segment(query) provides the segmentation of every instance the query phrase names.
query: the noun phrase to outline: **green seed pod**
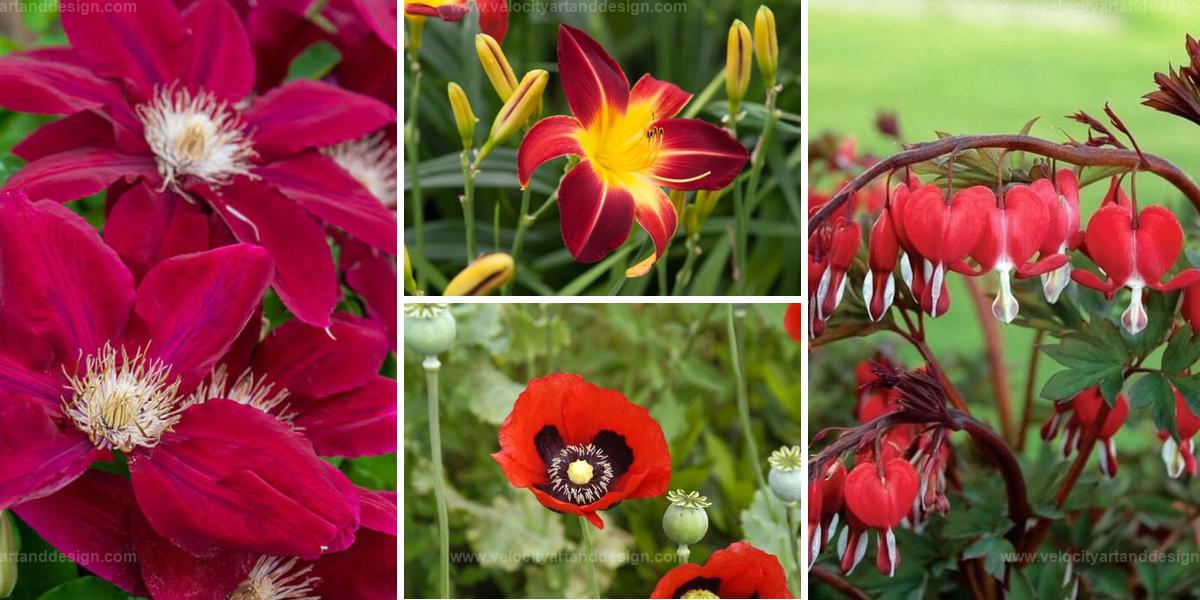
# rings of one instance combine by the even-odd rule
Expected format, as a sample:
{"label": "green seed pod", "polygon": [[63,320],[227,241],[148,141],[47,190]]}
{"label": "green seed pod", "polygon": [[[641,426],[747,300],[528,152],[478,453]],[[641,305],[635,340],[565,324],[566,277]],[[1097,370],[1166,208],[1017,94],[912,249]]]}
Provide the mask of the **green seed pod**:
{"label": "green seed pod", "polygon": [[771,466],[768,476],[768,484],[774,495],[784,502],[790,504],[799,503],[805,487],[801,472],[801,465],[802,461],[799,445],[790,447],[782,447],[772,453],[768,461]]}
{"label": "green seed pod", "polygon": [[671,504],[664,513],[662,525],[664,531],[670,539],[679,544],[678,553],[682,560],[686,560],[690,553],[688,546],[698,542],[704,537],[708,528],[708,518],[705,508],[711,505],[705,497],[694,491],[686,493],[682,489],[669,492],[667,497]]}
{"label": "green seed pod", "polygon": [[10,596],[17,582],[18,575],[17,554],[18,550],[14,539],[12,519],[6,511],[0,511],[0,598],[6,598]]}
{"label": "green seed pod", "polygon": [[456,322],[446,304],[410,304],[405,306],[404,331],[404,339],[406,347],[415,353],[425,356],[435,356],[450,349],[456,339]]}

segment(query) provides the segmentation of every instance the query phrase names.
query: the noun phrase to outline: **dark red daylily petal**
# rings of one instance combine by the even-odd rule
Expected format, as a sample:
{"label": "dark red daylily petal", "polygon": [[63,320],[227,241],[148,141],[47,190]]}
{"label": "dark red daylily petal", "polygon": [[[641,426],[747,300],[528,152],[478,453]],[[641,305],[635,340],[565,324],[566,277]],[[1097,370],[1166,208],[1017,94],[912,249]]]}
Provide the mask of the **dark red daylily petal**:
{"label": "dark red daylily petal", "polygon": [[468,12],[467,0],[453,0],[435,7],[431,5],[423,4],[419,2],[405,2],[405,14],[420,16],[432,17],[447,21],[453,22],[461,20]]}
{"label": "dark red daylily petal", "polygon": [[623,113],[627,106],[630,88],[627,78],[618,64],[598,43],[581,31],[562,23],[559,27],[557,48],[559,72],[566,97],[573,114],[586,129],[602,110],[615,110]]}
{"label": "dark red daylily petal", "polygon": [[0,453],[4,458],[0,463],[0,510],[54,493],[81,475],[95,460],[107,460],[112,454],[94,448],[85,435],[64,419],[56,407],[41,400],[22,395],[0,394],[0,421],[4,426],[5,433],[0,438]]}
{"label": "dark red daylily petal", "polygon": [[16,112],[64,115],[102,106],[125,104],[120,89],[111,82],[95,76],[91,70],[73,61],[64,60],[66,54],[73,51],[64,49],[45,49],[9,54],[0,59],[0,106]]}
{"label": "dark red daylily petal", "polygon": [[668,245],[676,233],[678,222],[677,214],[673,203],[657,184],[645,179],[641,184],[632,189],[635,205],[635,218],[638,224],[650,235],[655,247],[653,255],[627,270],[627,276],[636,277],[646,274],[656,261],[666,253]]}
{"label": "dark red daylily petal", "polygon": [[340,265],[347,285],[362,298],[366,305],[368,316],[380,326],[387,336],[392,350],[396,350],[398,337],[397,314],[397,278],[396,267],[393,258],[372,250],[364,244],[351,239],[343,239],[341,245]]}
{"label": "dark red daylily petal", "polygon": [[0,195],[0,296],[9,315],[24,320],[29,329],[49,341],[59,361],[66,362],[89,354],[110,340],[119,338],[125,326],[133,300],[133,280],[117,254],[103,244],[96,230],[79,216],[68,209],[51,201],[30,202],[22,195]]}
{"label": "dark red daylily petal", "polygon": [[582,262],[596,262],[622,244],[628,237],[634,219],[635,203],[633,195],[624,188],[609,186],[596,172],[587,160],[574,167],[561,181],[557,202],[560,213],[560,224],[564,243],[575,260]]}
{"label": "dark red daylily petal", "polygon": [[[489,35],[502,44],[506,36],[508,27],[508,11],[507,0],[476,0],[479,11],[480,28],[482,32]],[[392,48],[395,49],[395,38],[392,42]]]}
{"label": "dark red daylily petal", "polygon": [[62,0],[61,20],[63,29],[72,45],[92,66],[95,72],[101,76],[127,80],[134,84],[141,96],[147,97],[155,85],[171,84],[181,72],[187,36],[186,27],[174,3],[169,0],[139,0],[135,10],[98,10],[85,6],[89,0]]}
{"label": "dark red daylily petal", "polygon": [[648,108],[652,115],[652,120],[669,119],[676,116],[693,96],[672,83],[658,80],[654,78],[649,74],[644,74],[634,85],[630,93],[629,102],[630,112],[642,107]]}
{"label": "dark red daylily petal", "polygon": [[201,189],[195,190],[207,196],[231,231],[243,242],[256,243],[266,248],[275,262],[275,271],[272,287],[286,306],[298,319],[318,327],[327,327],[338,298],[336,275],[331,252],[324,231],[311,215],[276,189],[262,181],[239,177],[223,188],[221,196],[216,196]]}
{"label": "dark red daylily petal", "polygon": [[193,91],[208,91],[223,99],[237,102],[251,93],[255,80],[254,55],[242,21],[230,5],[223,0],[198,0],[187,7],[182,16],[183,23],[190,33],[187,50],[182,57],[184,61],[179,72]]}
{"label": "dark red daylily petal", "polygon": [[397,598],[397,536],[366,529],[360,529],[352,546],[345,551],[329,554],[314,562],[312,575],[320,580],[312,583],[315,592],[322,598],[332,600],[392,600]]}
{"label": "dark red daylily petal", "polygon": [[226,600],[241,582],[245,580],[257,559],[256,555],[244,552],[217,551],[207,556],[199,557],[173,544],[156,533],[139,510],[135,511],[131,518],[131,533],[133,546],[139,557],[142,577],[148,590],[154,598],[169,598],[173,600]]}
{"label": "dark red daylily petal", "polygon": [[705,189],[714,190],[723,188],[735,178],[749,158],[746,148],[720,127],[697,119],[662,119],[655,122],[652,127],[662,127],[662,145],[651,168],[651,174],[663,186],[684,190]]}
{"label": "dark red daylily petal", "polygon": [[375,377],[389,351],[389,345],[383,333],[364,319],[339,312],[328,331],[296,321],[288,321],[274,330],[261,343],[254,357],[252,368],[280,388],[286,388],[290,393],[310,398],[320,398],[357,388]]}
{"label": "dark red daylily petal", "polygon": [[389,210],[364,187],[330,158],[310,152],[288,160],[277,161],[255,169],[255,174],[325,222],[341,229],[353,237],[392,255],[397,253],[396,214]]}
{"label": "dark red daylily petal", "polygon": [[330,146],[365,136],[396,121],[395,109],[371,97],[353,93],[323,82],[307,80],[298,80],[283,85],[256,99],[242,115],[248,126],[253,131],[255,150],[266,157],[286,157],[306,149]]}
{"label": "dark red daylily petal", "polygon": [[397,380],[376,376],[365,384],[349,391],[313,401],[297,399],[289,403],[289,409],[299,412],[294,422],[311,442],[318,455],[344,457],[374,456],[396,451],[397,413]]}
{"label": "dark red daylily petal", "polygon": [[161,183],[156,166],[151,156],[127,154],[110,147],[99,146],[78,148],[40,158],[24,166],[9,178],[0,191],[22,190],[31,198],[54,200],[58,202],[70,202],[102,191],[115,182],[122,180],[132,182],[142,178],[154,187]]}
{"label": "dark red daylily petal", "polygon": [[533,126],[523,138],[518,150],[518,178],[521,186],[527,187],[534,171],[542,164],[552,159],[566,155],[582,155],[582,150],[576,137],[581,130],[579,123],[574,117],[557,115],[543,118]]}
{"label": "dark red daylily petal", "polygon": [[68,116],[50,122],[40,127],[12,148],[13,153],[27,162],[31,162],[45,157],[85,146],[96,146],[105,147],[114,145],[113,124],[102,115],[92,110],[82,110]]}
{"label": "dark red daylily petal", "polygon": [[310,559],[349,547],[359,523],[359,502],[352,484],[335,468],[316,457],[307,441],[283,422],[255,408],[219,398],[187,409],[171,434],[152,450],[134,452],[128,463],[139,504],[154,529],[180,547],[199,555],[222,549]]}
{"label": "dark red daylily petal", "polygon": [[146,595],[146,590],[141,580],[138,558],[133,552],[130,534],[130,517],[137,509],[129,481],[117,475],[96,471],[88,471],[54,494],[14,506],[13,511],[28,525],[55,548],[89,571],[135,596]]}
{"label": "dark red daylily petal", "polygon": [[247,244],[235,244],[200,253],[179,256],[163,261],[150,270],[139,287],[129,334],[131,342],[148,345],[149,356],[160,358],[172,368],[172,373],[182,379],[181,392],[187,393],[206,376],[230,347],[258,306],[272,274],[271,260],[263,248]]}
{"label": "dark red daylily petal", "polygon": [[679,598],[691,590],[705,590],[721,598],[791,598],[787,585],[786,575],[777,557],[756,548],[748,542],[740,541],[713,553],[704,565],[686,564],[673,569],[661,578],[651,594],[650,598]]}
{"label": "dark red daylily petal", "polygon": [[118,253],[135,278],[139,281],[151,267],[160,261],[175,256],[203,251],[209,248],[209,218],[196,204],[186,201],[177,194],[169,190],[159,193],[141,183],[122,193],[112,205],[103,228],[103,237],[106,243]]}

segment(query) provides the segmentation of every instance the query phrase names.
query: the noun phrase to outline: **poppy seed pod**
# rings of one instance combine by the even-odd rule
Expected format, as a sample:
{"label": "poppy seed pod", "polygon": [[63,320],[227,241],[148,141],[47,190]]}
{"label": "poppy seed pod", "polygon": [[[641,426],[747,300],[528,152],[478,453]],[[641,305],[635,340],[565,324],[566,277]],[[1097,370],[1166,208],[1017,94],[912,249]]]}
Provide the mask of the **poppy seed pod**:
{"label": "poppy seed pod", "polygon": [[725,74],[727,95],[729,99],[731,118],[736,117],[738,107],[748,88],[750,73],[750,67],[752,42],[749,28],[740,20],[735,20],[730,28],[727,43],[727,58]]}
{"label": "poppy seed pod", "polygon": [[799,446],[785,446],[773,452],[768,460],[770,467],[768,475],[768,484],[773,494],[785,503],[792,504],[799,502],[805,487],[801,470],[801,455]]}
{"label": "poppy seed pod", "polygon": [[475,37],[475,47],[481,64],[489,80],[502,102],[507,101],[512,95],[518,84],[516,76],[498,42],[491,36],[481,33]]}
{"label": "poppy seed pod", "polygon": [[761,5],[758,9],[755,16],[754,47],[755,55],[759,69],[768,85],[773,86],[778,62],[778,41],[775,20],[773,13],[767,6]]}
{"label": "poppy seed pod", "polygon": [[498,112],[492,126],[489,138],[484,147],[489,153],[492,146],[502,143],[508,139],[530,119],[541,100],[542,95],[549,78],[548,71],[537,69],[527,72],[512,94]]}
{"label": "poppy seed pod", "polygon": [[671,504],[664,513],[662,522],[663,530],[671,540],[679,544],[677,552],[681,559],[685,561],[690,554],[689,545],[699,542],[707,532],[708,526],[708,518],[705,508],[712,505],[705,497],[694,491],[686,493],[682,489],[668,492],[667,497]]}
{"label": "poppy seed pod", "polygon": [[405,306],[404,331],[405,345],[414,352],[423,356],[435,356],[450,349],[456,339],[456,322],[447,305],[443,304],[411,304]]}
{"label": "poppy seed pod", "polygon": [[455,123],[463,145],[464,149],[472,148],[475,128],[478,121],[471,108],[468,98],[462,88],[456,83],[450,82],[447,87],[447,91]]}
{"label": "poppy seed pod", "polygon": [[512,257],[505,253],[495,253],[478,258],[473,261],[449,282],[442,294],[446,296],[481,296],[489,294],[512,279],[514,271],[514,265]]}

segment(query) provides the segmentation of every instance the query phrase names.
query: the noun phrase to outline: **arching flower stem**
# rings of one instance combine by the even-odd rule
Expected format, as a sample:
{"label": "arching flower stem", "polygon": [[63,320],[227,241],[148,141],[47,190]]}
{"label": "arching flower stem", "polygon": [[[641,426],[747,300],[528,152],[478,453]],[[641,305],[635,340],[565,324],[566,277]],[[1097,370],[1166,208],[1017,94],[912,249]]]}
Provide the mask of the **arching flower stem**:
{"label": "arching flower stem", "polygon": [[426,375],[427,401],[433,470],[435,499],[437,504],[439,551],[439,589],[441,598],[450,598],[449,569],[449,545],[448,514],[446,501],[444,471],[442,457],[439,412],[439,373],[441,364],[436,355],[429,355],[424,359],[423,366]]}

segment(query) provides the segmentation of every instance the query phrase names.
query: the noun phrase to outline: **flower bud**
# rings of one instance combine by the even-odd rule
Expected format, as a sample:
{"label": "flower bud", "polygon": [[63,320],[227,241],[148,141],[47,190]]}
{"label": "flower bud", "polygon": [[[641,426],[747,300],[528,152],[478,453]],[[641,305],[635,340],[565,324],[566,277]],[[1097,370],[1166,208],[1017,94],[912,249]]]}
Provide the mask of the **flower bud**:
{"label": "flower bud", "polygon": [[799,502],[806,486],[801,473],[801,454],[799,445],[789,447],[782,447],[772,453],[768,460],[771,467],[768,476],[768,484],[774,495],[784,502],[790,504]]}
{"label": "flower bud", "polygon": [[778,61],[778,41],[775,20],[773,13],[766,5],[760,5],[755,17],[754,45],[755,55],[759,69],[769,87],[774,84]]}
{"label": "flower bud", "polygon": [[498,42],[488,34],[476,34],[475,45],[480,62],[487,76],[502,102],[509,99],[518,85],[518,81]]}
{"label": "flower bud", "polygon": [[492,146],[502,143],[508,139],[521,127],[528,121],[540,101],[549,77],[548,72],[544,70],[538,69],[526,73],[512,95],[507,99],[494,120],[486,146]]}
{"label": "flower bud", "polygon": [[749,83],[752,40],[749,30],[741,20],[735,20],[729,30],[727,45],[727,58],[725,74],[727,95],[730,103],[731,116],[736,117],[737,108],[745,94]]}
{"label": "flower bud", "polygon": [[708,524],[708,518],[705,508],[712,505],[706,498],[695,491],[686,493],[681,489],[668,492],[667,497],[671,504],[663,515],[663,529],[669,538],[679,544],[677,552],[681,559],[686,561],[690,553],[688,546],[699,542],[707,532]]}
{"label": "flower bud", "polygon": [[414,277],[412,265],[406,246],[403,249],[403,263],[404,283],[406,292],[411,293],[416,293],[418,288],[417,283]]}
{"label": "flower bud", "polygon": [[0,598],[7,598],[13,593],[18,577],[17,548],[15,543],[12,520],[7,511],[0,511]]}
{"label": "flower bud", "polygon": [[462,142],[464,149],[472,148],[473,144],[475,127],[478,119],[473,113],[468,99],[462,88],[456,83],[450,82],[447,87],[447,91],[456,126]]}
{"label": "flower bud", "polygon": [[484,256],[473,261],[450,281],[442,293],[446,296],[481,296],[489,294],[512,279],[514,272],[514,263],[512,257],[505,253],[496,253]]}
{"label": "flower bud", "polygon": [[417,303],[404,306],[404,341],[407,348],[421,356],[435,356],[450,349],[456,339],[456,321],[446,304]]}
{"label": "flower bud", "polygon": [[409,26],[408,34],[405,37],[405,46],[409,53],[415,57],[418,53],[420,49],[422,41],[422,35],[426,17],[418,15],[405,14],[405,19]]}

